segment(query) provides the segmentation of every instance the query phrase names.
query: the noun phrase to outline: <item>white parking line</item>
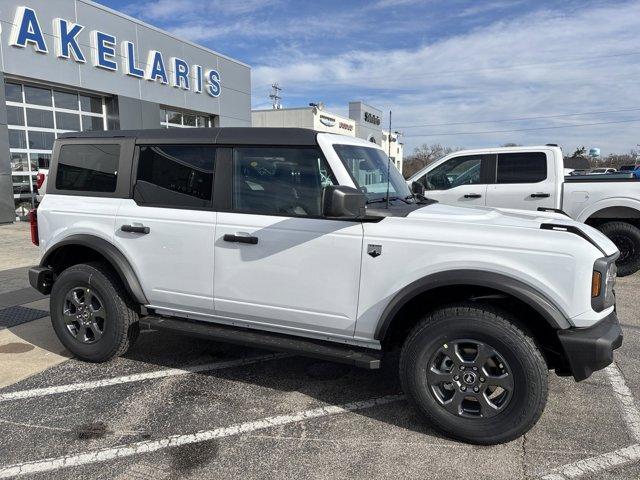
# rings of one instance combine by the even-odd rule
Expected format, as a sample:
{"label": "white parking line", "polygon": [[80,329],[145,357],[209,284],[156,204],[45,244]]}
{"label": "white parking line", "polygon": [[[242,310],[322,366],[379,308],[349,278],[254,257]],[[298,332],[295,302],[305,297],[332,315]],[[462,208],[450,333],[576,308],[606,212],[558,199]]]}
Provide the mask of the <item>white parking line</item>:
{"label": "white parking line", "polygon": [[247,365],[261,362],[289,357],[291,355],[278,353],[259,356],[248,357],[239,359],[205,364],[187,367],[181,369],[177,368],[167,369],[104,379],[100,380],[33,389],[11,392],[0,394],[0,402],[29,398],[86,390],[90,390],[98,388],[153,379],[163,378],[207,371],[218,370]]}
{"label": "white parking line", "polygon": [[632,393],[625,381],[622,373],[614,362],[604,370],[608,377],[613,388],[614,393],[622,411],[627,426],[633,436],[635,441],[640,442],[640,412],[637,407]]}
{"label": "white parking line", "polygon": [[[640,444],[633,445],[600,455],[592,457],[556,468],[550,473],[543,476],[541,480],[564,480],[578,478],[583,476],[608,470],[616,467],[634,463],[640,460]],[[615,362],[604,369],[613,389],[615,398],[618,402],[624,418],[625,423],[635,441],[640,441],[640,412],[637,407],[632,393],[625,381],[622,373]]]}
{"label": "white parking line", "polygon": [[553,470],[553,472],[542,477],[542,480],[564,480],[577,478],[633,463],[640,460],[640,444],[635,444],[628,447],[623,448],[597,456],[565,465]]}
{"label": "white parking line", "polygon": [[299,412],[294,414],[269,417],[259,420],[183,435],[174,435],[158,440],[138,442],[114,447],[92,450],[81,453],[10,465],[0,467],[0,479],[57,470],[63,468],[74,467],[158,451],[163,449],[201,442],[214,439],[227,437],[327,416],[350,412],[387,404],[404,399],[404,395],[392,395],[338,405],[327,406]]}

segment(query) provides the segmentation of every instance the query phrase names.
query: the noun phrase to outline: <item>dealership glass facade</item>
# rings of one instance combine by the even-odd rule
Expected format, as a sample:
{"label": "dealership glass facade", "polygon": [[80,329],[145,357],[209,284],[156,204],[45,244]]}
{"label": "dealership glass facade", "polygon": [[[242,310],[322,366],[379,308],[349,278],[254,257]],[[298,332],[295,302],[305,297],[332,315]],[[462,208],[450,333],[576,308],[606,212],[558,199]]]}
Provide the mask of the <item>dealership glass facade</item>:
{"label": "dealership glass facade", "polygon": [[104,97],[81,92],[48,87],[40,85],[6,80],[5,91],[14,204],[18,214],[34,206],[37,193],[36,178],[38,171],[48,169],[55,138],[66,132],[96,130],[106,130],[106,113]]}
{"label": "dealership glass facade", "polygon": [[[106,97],[98,95],[28,83],[9,80],[5,81],[5,94],[7,109],[8,129],[14,202],[17,215],[24,218],[29,209],[36,205],[38,192],[36,182],[37,173],[41,170],[46,171],[49,167],[54,140],[60,135],[68,132],[104,130],[108,129],[107,118]],[[215,126],[214,116],[199,112],[160,107],[160,126],[164,128],[205,128]]]}
{"label": "dealership glass facade", "polygon": [[106,130],[129,130],[170,128],[251,127],[251,83],[249,66],[224,55],[175,36],[90,0],[29,0],[26,6],[11,0],[0,0],[0,109],[0,224],[27,218],[25,214],[43,198],[37,187],[38,172],[47,176],[55,140],[67,132]]}
{"label": "dealership glass facade", "polygon": [[167,108],[160,108],[160,123],[163,128],[209,128],[215,126],[214,117],[204,113]]}

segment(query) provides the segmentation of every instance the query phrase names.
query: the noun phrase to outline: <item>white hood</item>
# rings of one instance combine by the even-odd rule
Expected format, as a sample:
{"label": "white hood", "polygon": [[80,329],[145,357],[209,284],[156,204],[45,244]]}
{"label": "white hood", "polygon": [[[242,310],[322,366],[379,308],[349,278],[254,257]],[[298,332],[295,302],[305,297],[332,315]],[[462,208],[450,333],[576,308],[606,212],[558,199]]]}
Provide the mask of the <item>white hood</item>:
{"label": "white hood", "polygon": [[606,256],[614,255],[618,250],[615,245],[603,234],[597,230],[585,224],[577,222],[566,216],[558,213],[505,209],[500,209],[485,207],[461,207],[436,203],[416,210],[409,214],[409,218],[423,218],[427,220],[458,222],[468,224],[506,226],[535,229],[540,229],[542,224],[552,224],[560,226],[576,227],[597,244],[599,248],[605,252]]}

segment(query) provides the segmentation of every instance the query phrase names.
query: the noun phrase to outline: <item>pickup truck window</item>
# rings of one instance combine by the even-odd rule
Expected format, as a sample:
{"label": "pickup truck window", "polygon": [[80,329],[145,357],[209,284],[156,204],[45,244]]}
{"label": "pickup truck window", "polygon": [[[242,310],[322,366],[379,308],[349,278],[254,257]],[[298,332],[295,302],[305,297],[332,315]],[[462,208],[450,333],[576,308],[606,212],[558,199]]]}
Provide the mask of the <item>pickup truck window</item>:
{"label": "pickup truck window", "polygon": [[234,149],[233,162],[233,209],[239,212],[268,215],[297,216],[321,217],[322,187],[337,184],[319,149],[302,147],[298,148],[247,147]]}
{"label": "pickup truck window", "polygon": [[503,184],[528,183],[535,183],[543,181],[547,178],[547,161],[545,152],[526,152],[522,153],[507,153],[498,155],[497,170],[497,184]]}
{"label": "pickup truck window", "polygon": [[387,172],[389,172],[389,196],[404,199],[412,195],[405,181],[400,173],[393,165],[389,166],[389,158],[383,151],[374,148],[351,145],[334,145],[334,149],[359,189],[366,194],[369,201],[376,200],[386,197],[387,191]]}
{"label": "pickup truck window", "polygon": [[481,168],[483,156],[462,156],[453,158],[443,163],[429,172],[418,180],[424,185],[426,190],[446,190],[463,185],[481,184]]}
{"label": "pickup truck window", "polygon": [[60,190],[77,191],[108,192],[116,192],[117,177],[120,153],[120,146],[115,144],[78,144],[76,145],[65,145],[60,148],[56,180],[56,188]]}
{"label": "pickup truck window", "polygon": [[137,179],[134,189],[134,199],[140,205],[185,208],[193,207],[198,208],[207,208],[212,206],[212,189],[215,154],[215,147],[194,145],[158,145],[154,146],[142,146],[139,150]]}

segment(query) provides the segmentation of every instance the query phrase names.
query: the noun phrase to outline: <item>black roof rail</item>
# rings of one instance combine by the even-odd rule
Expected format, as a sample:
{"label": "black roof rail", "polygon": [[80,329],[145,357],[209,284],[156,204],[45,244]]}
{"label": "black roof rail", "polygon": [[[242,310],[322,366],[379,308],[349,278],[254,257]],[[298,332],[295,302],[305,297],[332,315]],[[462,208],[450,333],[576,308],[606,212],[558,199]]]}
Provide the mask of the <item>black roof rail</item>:
{"label": "black roof rail", "polygon": [[200,140],[216,144],[264,145],[285,146],[292,145],[301,146],[316,146],[318,131],[303,128],[257,127],[218,127],[212,128],[155,129],[92,131],[67,133],[60,135],[59,140],[72,139],[135,138],[138,142],[162,140],[189,141]]}

